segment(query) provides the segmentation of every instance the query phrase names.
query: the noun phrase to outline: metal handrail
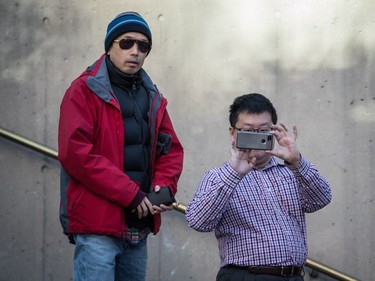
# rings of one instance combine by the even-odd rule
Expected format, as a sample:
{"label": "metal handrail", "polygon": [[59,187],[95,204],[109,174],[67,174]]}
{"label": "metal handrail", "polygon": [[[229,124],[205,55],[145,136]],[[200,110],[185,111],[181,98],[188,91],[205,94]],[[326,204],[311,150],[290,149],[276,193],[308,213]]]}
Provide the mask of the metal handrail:
{"label": "metal handrail", "polygon": [[[37,143],[33,141],[23,137],[16,134],[0,128],[0,136],[17,143],[48,156],[57,160],[58,153],[54,150]],[[306,262],[305,266],[322,273],[326,275],[341,281],[360,281],[360,280],[327,266],[320,263],[312,259],[308,258]],[[182,203],[174,203],[173,206],[174,209],[179,212],[185,214],[187,206]]]}

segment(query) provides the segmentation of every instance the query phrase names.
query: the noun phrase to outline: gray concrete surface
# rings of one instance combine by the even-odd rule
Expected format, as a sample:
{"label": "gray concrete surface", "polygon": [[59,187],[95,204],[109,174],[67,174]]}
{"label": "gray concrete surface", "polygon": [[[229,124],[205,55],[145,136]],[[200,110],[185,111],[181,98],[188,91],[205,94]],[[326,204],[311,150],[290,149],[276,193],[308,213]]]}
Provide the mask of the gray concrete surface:
{"label": "gray concrete surface", "polygon": [[[149,23],[153,32],[153,49],[144,66],[169,101],[169,111],[186,152],[185,165],[179,187],[178,199],[185,204],[189,201],[203,172],[226,161],[229,157],[228,120],[228,106],[237,95],[258,91],[268,96],[276,106],[281,120],[289,125],[296,124],[299,130],[298,142],[301,152],[315,164],[333,186],[333,201],[327,208],[308,216],[309,257],[362,280],[375,280],[374,168],[375,102],[375,34],[374,1],[325,1],[321,0],[291,1],[216,0],[204,1],[165,0],[91,1],[23,0],[17,1],[1,0],[0,5],[0,96],[0,127],[56,150],[59,103],[69,83],[103,52],[103,41],[107,24],[118,13],[125,10],[138,10]],[[58,220],[59,192],[59,165],[56,161],[0,138],[0,281],[17,280],[71,280],[73,246],[69,245],[61,230]],[[203,281],[214,280],[218,267],[218,252],[213,233],[198,233],[188,228],[182,214],[174,211],[163,215],[162,232],[149,240],[149,266],[148,281],[188,280]],[[330,280],[321,275],[316,280]]]}

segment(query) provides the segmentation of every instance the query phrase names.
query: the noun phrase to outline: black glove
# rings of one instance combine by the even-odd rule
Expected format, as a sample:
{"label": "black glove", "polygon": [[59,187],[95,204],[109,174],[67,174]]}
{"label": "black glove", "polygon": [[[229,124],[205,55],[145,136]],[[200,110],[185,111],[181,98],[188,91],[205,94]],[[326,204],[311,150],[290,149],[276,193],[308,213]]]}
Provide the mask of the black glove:
{"label": "black glove", "polygon": [[168,186],[167,186],[160,188],[159,192],[152,191],[146,195],[149,200],[152,204],[152,205],[156,205],[158,206],[162,204],[166,205],[170,205],[176,201],[173,195]]}
{"label": "black glove", "polygon": [[158,136],[156,152],[156,158],[162,155],[168,154],[170,149],[172,140],[172,136],[168,134],[161,132],[159,132]]}

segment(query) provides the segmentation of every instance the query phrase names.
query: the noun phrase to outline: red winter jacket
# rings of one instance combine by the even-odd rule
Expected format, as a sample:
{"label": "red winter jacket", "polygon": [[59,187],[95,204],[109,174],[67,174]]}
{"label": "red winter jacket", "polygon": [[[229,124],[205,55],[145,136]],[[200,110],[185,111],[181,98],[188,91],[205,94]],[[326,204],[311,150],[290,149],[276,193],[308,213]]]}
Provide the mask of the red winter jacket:
{"label": "red winter jacket", "polygon": [[[78,77],[67,90],[61,104],[58,134],[58,157],[62,166],[61,181],[61,191],[60,220],[65,234],[82,233],[103,234],[118,237],[124,236],[126,231],[124,209],[143,196],[138,184],[130,179],[123,171],[124,161],[124,139],[125,135],[122,116],[119,105],[115,98],[111,88],[105,61],[104,55]],[[183,149],[176,135],[166,109],[167,101],[158,91],[143,68],[140,74],[150,97],[150,119],[152,186],[169,186],[174,195],[177,191],[177,182],[182,171],[183,159]],[[159,131],[172,135],[172,144],[168,154],[155,157],[157,138]],[[158,213],[154,218],[154,235],[159,231],[161,221]]]}

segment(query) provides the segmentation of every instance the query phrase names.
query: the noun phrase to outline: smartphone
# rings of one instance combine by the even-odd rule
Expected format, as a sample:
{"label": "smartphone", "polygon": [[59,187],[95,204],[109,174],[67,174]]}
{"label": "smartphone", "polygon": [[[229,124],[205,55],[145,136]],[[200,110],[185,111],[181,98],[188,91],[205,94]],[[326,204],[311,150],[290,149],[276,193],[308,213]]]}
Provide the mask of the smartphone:
{"label": "smartphone", "polygon": [[159,206],[160,204],[169,205],[173,204],[176,201],[172,193],[169,188],[168,186],[161,188],[159,192],[156,192],[154,191],[146,195],[149,200],[152,204],[152,205],[156,205]]}
{"label": "smartphone", "polygon": [[237,136],[236,147],[240,149],[264,150],[272,150],[274,146],[274,136],[270,133],[263,133],[244,131],[238,131]]}

